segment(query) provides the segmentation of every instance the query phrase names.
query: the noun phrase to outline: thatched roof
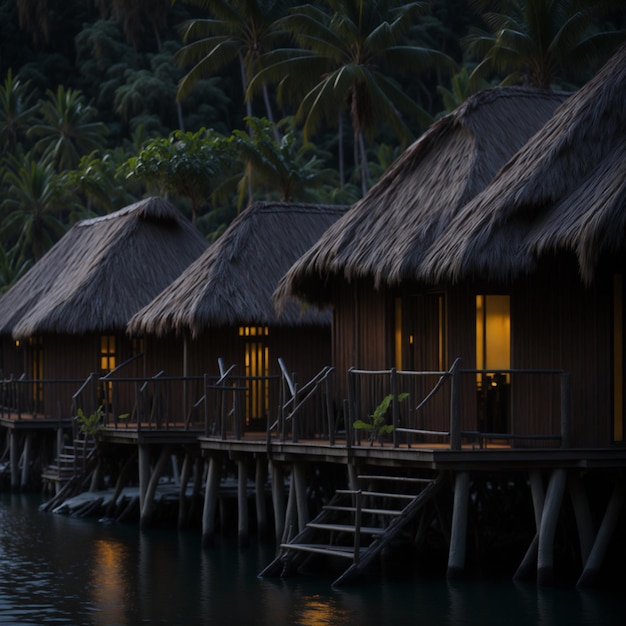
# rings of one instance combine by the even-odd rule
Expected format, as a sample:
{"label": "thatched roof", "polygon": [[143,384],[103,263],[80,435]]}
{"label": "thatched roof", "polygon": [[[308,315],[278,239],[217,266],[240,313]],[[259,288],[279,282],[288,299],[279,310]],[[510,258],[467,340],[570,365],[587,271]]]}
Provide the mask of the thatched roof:
{"label": "thatched roof", "polygon": [[541,127],[568,95],[518,87],[488,89],[469,99],[452,113],[435,122],[426,133],[403,153],[369,192],[350,209],[290,271],[282,282],[277,296],[280,300],[290,294],[316,304],[325,304],[325,281],[334,275],[350,280],[360,277],[372,277],[376,284],[394,284],[413,278],[426,250],[445,230],[457,211],[487,185],[502,165]]}
{"label": "thatched roof", "polygon": [[124,330],[131,317],[176,277],[205,250],[208,244],[199,232],[175,207],[160,198],[147,198],[109,215],[76,223],[0,300],[0,332],[20,338],[49,333],[72,334],[118,330]]}
{"label": "thatched roof", "polygon": [[279,325],[287,326],[330,323],[329,318],[290,302],[278,320],[273,304],[272,294],[279,280],[297,258],[313,245],[325,230],[345,212],[345,207],[287,203],[258,202],[250,206],[237,217],[219,239],[176,280],[134,317],[129,326],[131,334],[151,333],[162,335],[167,333],[189,331],[195,336],[206,328],[234,325]]}
{"label": "thatched roof", "polygon": [[432,281],[457,280],[472,275],[488,279],[505,280],[535,268],[539,257],[565,250],[576,256],[583,279],[589,282],[601,256],[625,252],[626,241],[626,46],[622,46],[595,77],[562,105],[547,124],[502,170],[489,187],[464,208],[429,253],[421,272],[424,278]]}

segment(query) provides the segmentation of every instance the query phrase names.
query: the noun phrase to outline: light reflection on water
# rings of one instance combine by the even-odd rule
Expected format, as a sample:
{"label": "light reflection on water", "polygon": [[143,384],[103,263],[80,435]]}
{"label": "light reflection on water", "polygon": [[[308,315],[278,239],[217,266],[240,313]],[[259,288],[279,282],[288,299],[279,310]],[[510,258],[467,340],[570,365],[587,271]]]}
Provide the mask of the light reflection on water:
{"label": "light reflection on water", "polygon": [[598,590],[581,592],[567,588],[541,588],[532,583],[521,585],[507,581],[467,581],[423,580],[415,576],[368,578],[364,583],[337,591],[329,586],[335,576],[281,580],[259,580],[256,575],[273,557],[273,547],[255,544],[240,550],[234,541],[221,538],[212,549],[202,550],[199,533],[156,530],[141,533],[135,525],[102,524],[92,520],[76,520],[37,511],[38,497],[0,493],[0,624],[40,625],[44,624],[79,625],[187,624],[210,625],[240,624],[312,626],[353,626],[417,624],[443,626],[535,625],[548,626],[611,626],[626,623],[624,606],[616,592]]}

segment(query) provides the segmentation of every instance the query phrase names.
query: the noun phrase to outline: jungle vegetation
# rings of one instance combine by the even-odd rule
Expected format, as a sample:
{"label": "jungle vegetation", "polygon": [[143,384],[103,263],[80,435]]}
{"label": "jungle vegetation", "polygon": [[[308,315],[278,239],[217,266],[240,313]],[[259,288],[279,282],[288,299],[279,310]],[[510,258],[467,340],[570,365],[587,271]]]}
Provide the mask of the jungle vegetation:
{"label": "jungle vegetation", "polygon": [[610,0],[327,0],[310,4],[290,0],[0,0],[0,290],[5,290],[53,245],[76,220],[113,211],[148,194],[160,194],[181,208],[210,240],[219,235],[241,208],[257,198],[350,204],[359,199],[402,151],[438,117],[452,110],[475,91],[497,84],[525,84],[547,89],[575,90],[587,81],[626,37],[626,8]]}

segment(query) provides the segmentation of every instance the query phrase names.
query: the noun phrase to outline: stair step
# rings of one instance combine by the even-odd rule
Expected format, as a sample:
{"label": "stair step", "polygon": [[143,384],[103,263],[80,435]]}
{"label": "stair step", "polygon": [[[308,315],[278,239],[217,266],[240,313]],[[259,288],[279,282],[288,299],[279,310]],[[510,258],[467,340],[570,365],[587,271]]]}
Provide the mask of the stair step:
{"label": "stair step", "polygon": [[[417,494],[402,494],[381,492],[367,491],[361,491],[361,496],[380,497],[384,497],[407,500],[413,500]],[[350,490],[337,490],[336,493],[344,495],[356,495],[357,492]]]}
{"label": "stair step", "polygon": [[359,475],[357,480],[366,480],[387,481],[396,482],[413,483],[417,483],[421,484],[433,482],[433,479],[429,478],[409,477],[401,476],[379,475]]}
{"label": "stair step", "polygon": [[322,554],[330,556],[335,556],[348,559],[353,560],[354,556],[354,548],[349,546],[339,546],[316,544],[281,544],[280,548],[300,551],[304,552]]}
{"label": "stair step", "polygon": [[[398,516],[402,514],[402,511],[397,509],[388,509],[366,508],[361,508],[362,513],[374,514],[378,514],[392,516]],[[340,511],[347,512],[356,512],[356,507],[349,506],[329,505],[325,505],[323,508],[326,510]]]}
{"label": "stair step", "polygon": [[[342,524],[331,524],[311,522],[305,526],[312,528],[331,531],[353,533],[357,531],[354,525]],[[386,529],[375,527],[367,527],[361,526],[360,530],[361,534],[372,535],[377,535],[379,536],[384,534]]]}

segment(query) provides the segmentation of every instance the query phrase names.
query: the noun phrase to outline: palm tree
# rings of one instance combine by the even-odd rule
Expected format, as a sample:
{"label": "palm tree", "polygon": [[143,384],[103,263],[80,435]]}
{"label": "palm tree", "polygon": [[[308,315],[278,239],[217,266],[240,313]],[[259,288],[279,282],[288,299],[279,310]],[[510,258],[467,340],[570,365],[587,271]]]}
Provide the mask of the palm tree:
{"label": "palm tree", "polygon": [[3,85],[0,89],[0,156],[7,152],[14,153],[20,140],[20,136],[31,125],[36,107],[31,104],[32,96],[28,83],[23,83],[16,77],[14,78],[10,68]]}
{"label": "palm tree", "polygon": [[4,173],[3,182],[6,189],[6,194],[0,206],[3,216],[1,230],[3,241],[13,240],[17,248],[24,257],[39,260],[45,252],[64,233],[64,226],[60,219],[61,211],[68,208],[68,204],[63,201],[59,177],[55,172],[52,164],[38,161],[27,155],[21,158],[9,157],[9,166]]}
{"label": "palm tree", "polygon": [[[234,60],[239,62],[243,91],[245,95],[250,80],[260,69],[262,55],[272,48],[282,34],[276,26],[278,19],[285,15],[286,0],[183,0],[188,4],[194,5],[209,11],[211,18],[190,20],[182,25],[183,41],[186,45],[175,55],[181,66],[193,65],[180,82],[178,93],[180,99],[186,97],[199,79],[212,76]],[[273,124],[273,115],[268,92],[263,85],[262,89],[268,118]],[[252,115],[252,106],[249,98],[246,103],[248,117]]]}
{"label": "palm tree", "polygon": [[250,134],[237,130],[233,131],[233,139],[240,158],[245,167],[245,173],[239,184],[239,199],[241,204],[249,183],[255,188],[263,187],[271,194],[276,193],[281,201],[300,201],[319,202],[323,200],[321,193],[325,185],[330,183],[336,188],[336,176],[334,170],[325,167],[319,151],[311,143],[303,143],[295,129],[292,120],[286,119],[279,124],[279,129],[284,126],[286,130],[279,141],[275,141],[271,124],[267,119],[253,118],[246,120],[250,129]]}
{"label": "palm tree", "polygon": [[413,21],[428,6],[423,2],[400,3],[388,0],[326,0],[324,9],[309,4],[298,7],[279,22],[279,26],[293,36],[299,48],[277,49],[267,54],[264,61],[265,68],[254,79],[249,90],[254,91],[258,82],[270,81],[279,83],[279,99],[286,95],[299,101],[296,119],[304,123],[303,129],[306,138],[316,131],[324,120],[333,120],[344,110],[348,111],[353,127],[356,162],[360,163],[362,191],[367,189],[367,161],[364,138],[373,136],[383,125],[389,125],[405,145],[413,136],[408,120],[414,120],[423,127],[431,121],[430,115],[416,102],[409,98],[392,76],[404,68],[413,72],[455,66],[450,58],[440,52],[420,46],[406,38]]}
{"label": "palm tree", "polygon": [[162,43],[160,34],[166,24],[168,12],[173,4],[171,0],[94,0],[102,16],[113,15],[116,21],[121,24],[126,40],[136,48],[138,47],[141,37],[142,30],[147,23],[151,28],[157,44],[157,50],[161,50]]}
{"label": "palm tree", "polygon": [[472,73],[471,80],[482,79],[494,72],[501,78],[503,84],[522,83],[546,89],[574,74],[585,79],[585,74],[607,58],[617,44],[626,37],[623,31],[604,31],[599,28],[599,17],[609,10],[611,3],[607,0],[474,0],[475,8],[486,12],[482,15],[490,31],[476,30],[463,41],[469,54],[481,62]]}
{"label": "palm tree", "polygon": [[48,99],[41,102],[39,111],[43,119],[40,123],[32,126],[28,132],[28,137],[39,138],[33,148],[46,159],[50,159],[61,169],[72,169],[76,167],[81,156],[103,147],[107,129],[103,123],[92,121],[95,115],[95,109],[87,104],[81,92],[59,86],[56,93],[47,90]]}

